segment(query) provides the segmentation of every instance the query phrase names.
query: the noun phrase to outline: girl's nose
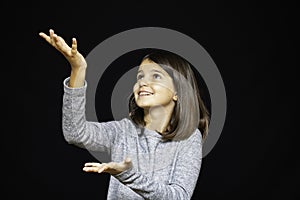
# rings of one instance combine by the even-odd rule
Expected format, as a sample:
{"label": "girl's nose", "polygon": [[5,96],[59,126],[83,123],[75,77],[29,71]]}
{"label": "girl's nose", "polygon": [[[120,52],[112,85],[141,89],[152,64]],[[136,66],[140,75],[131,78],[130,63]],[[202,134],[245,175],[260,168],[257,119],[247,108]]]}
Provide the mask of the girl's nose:
{"label": "girl's nose", "polygon": [[139,79],[139,84],[140,88],[142,86],[147,86],[148,84],[146,80],[147,79],[142,79],[140,81]]}

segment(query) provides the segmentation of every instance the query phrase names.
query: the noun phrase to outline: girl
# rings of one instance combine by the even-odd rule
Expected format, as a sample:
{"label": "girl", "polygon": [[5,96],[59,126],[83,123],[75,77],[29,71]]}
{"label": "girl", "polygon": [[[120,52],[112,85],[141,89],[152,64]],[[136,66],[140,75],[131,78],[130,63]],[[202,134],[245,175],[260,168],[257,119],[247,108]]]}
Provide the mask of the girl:
{"label": "girl", "polygon": [[77,145],[88,150],[109,152],[112,162],[106,163],[86,163],[82,169],[86,172],[109,173],[111,176],[107,199],[155,199],[178,200],[191,199],[200,172],[202,157],[202,142],[208,131],[209,118],[208,113],[200,97],[196,81],[192,70],[187,61],[175,54],[164,51],[158,51],[145,56],[141,62],[137,74],[137,80],[133,88],[133,92],[129,101],[129,117],[118,121],[100,122],[91,122],[85,120],[85,95],[87,84],[85,77],[87,66],[86,59],[77,51],[77,41],[73,37],[71,48],[67,45],[63,38],[55,34],[53,30],[49,30],[49,35],[40,32],[41,37],[63,54],[71,66],[71,75],[64,82],[63,111],[63,134],[68,143]]}

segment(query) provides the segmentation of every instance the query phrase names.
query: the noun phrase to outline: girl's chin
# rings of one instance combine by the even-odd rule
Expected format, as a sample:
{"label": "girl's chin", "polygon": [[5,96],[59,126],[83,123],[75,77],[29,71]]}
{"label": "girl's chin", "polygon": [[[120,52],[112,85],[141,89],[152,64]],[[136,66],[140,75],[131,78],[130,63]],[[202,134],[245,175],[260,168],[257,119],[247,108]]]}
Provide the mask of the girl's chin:
{"label": "girl's chin", "polygon": [[139,107],[143,109],[147,109],[151,108],[151,105],[145,104],[137,104],[138,106]]}
{"label": "girl's chin", "polygon": [[137,104],[138,106],[139,107],[145,110],[148,110],[156,108],[162,108],[165,106],[159,105],[145,104]]}

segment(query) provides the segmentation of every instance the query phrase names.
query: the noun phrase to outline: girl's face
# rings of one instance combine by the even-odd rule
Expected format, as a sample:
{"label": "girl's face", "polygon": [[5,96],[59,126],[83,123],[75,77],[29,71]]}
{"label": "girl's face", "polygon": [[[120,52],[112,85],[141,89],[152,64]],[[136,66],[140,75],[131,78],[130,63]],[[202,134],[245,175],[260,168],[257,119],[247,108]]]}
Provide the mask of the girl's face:
{"label": "girl's face", "polygon": [[133,91],[135,98],[136,104],[140,107],[145,109],[158,106],[164,107],[166,108],[170,106],[174,106],[175,102],[177,99],[176,93],[174,87],[173,80],[165,70],[156,63],[148,59],[142,61],[138,70],[137,77],[137,81],[134,86]]}

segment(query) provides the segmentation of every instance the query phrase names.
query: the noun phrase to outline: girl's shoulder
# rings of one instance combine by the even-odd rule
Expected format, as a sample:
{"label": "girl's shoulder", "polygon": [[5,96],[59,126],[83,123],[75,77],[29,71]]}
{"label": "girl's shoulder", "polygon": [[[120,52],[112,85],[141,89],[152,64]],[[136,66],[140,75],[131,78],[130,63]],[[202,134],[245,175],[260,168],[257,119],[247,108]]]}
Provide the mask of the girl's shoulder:
{"label": "girl's shoulder", "polygon": [[129,118],[127,117],[125,117],[120,119],[109,121],[109,123],[115,124],[119,124],[117,125],[124,128],[129,128],[133,129],[131,128],[136,128],[136,126],[133,121]]}
{"label": "girl's shoulder", "polygon": [[189,136],[191,137],[189,137],[182,142],[186,143],[194,143],[194,142],[198,143],[202,143],[202,136],[201,132],[198,128],[193,132],[194,133]]}
{"label": "girl's shoulder", "polygon": [[137,132],[137,131],[139,128],[130,118],[126,117],[122,118],[123,119],[116,121],[119,123],[120,123],[123,129],[123,132],[124,130],[127,134],[131,134],[135,136],[136,136]]}

